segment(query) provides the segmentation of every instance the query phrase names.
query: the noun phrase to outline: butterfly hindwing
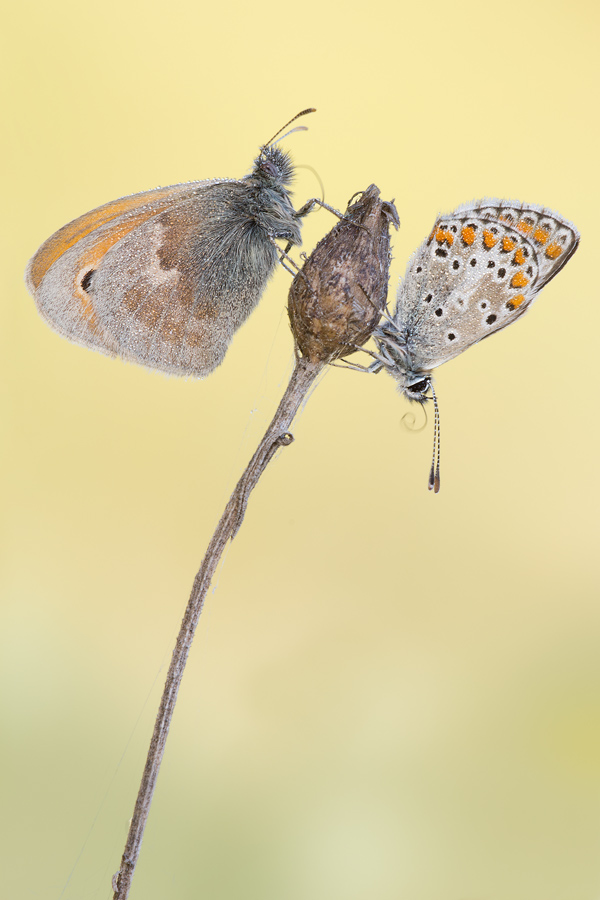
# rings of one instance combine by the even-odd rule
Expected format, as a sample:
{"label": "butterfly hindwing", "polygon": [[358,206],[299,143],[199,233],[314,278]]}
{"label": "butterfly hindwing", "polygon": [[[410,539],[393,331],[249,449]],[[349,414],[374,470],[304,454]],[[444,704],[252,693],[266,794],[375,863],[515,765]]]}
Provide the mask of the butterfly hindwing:
{"label": "butterfly hindwing", "polygon": [[236,210],[236,201],[245,201],[250,188],[244,181],[211,183],[188,199],[160,212],[147,220],[111,248],[92,277],[88,289],[96,304],[101,325],[119,341],[119,356],[154,368],[176,374],[206,375],[222,361],[234,333],[255,307],[276,264],[277,258],[275,247],[264,232],[255,230]]}

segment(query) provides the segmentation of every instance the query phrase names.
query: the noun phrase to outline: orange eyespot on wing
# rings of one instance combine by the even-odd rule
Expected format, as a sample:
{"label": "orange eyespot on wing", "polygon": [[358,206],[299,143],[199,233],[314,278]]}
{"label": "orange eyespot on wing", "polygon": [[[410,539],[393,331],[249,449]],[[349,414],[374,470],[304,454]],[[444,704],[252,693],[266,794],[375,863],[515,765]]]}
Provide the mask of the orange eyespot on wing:
{"label": "orange eyespot on wing", "polygon": [[450,247],[454,241],[454,237],[451,232],[439,227],[435,234],[436,241],[441,244],[447,243]]}
{"label": "orange eyespot on wing", "polygon": [[507,306],[510,311],[514,310],[521,306],[525,301],[524,295],[520,294],[515,296],[514,296],[507,302]]}
{"label": "orange eyespot on wing", "polygon": [[516,226],[519,231],[526,235],[530,234],[533,228],[532,224],[526,221],[520,221]]}
{"label": "orange eyespot on wing", "polygon": [[527,285],[529,280],[524,276],[522,272],[517,272],[512,278],[510,283],[512,287],[517,288],[521,288]]}
{"label": "orange eyespot on wing", "polygon": [[552,260],[556,260],[561,255],[563,251],[561,247],[557,243],[553,243],[548,246],[545,254],[548,258]]}
{"label": "orange eyespot on wing", "polygon": [[461,231],[461,237],[465,244],[470,246],[474,243],[475,239],[475,232],[472,226],[464,226]]}

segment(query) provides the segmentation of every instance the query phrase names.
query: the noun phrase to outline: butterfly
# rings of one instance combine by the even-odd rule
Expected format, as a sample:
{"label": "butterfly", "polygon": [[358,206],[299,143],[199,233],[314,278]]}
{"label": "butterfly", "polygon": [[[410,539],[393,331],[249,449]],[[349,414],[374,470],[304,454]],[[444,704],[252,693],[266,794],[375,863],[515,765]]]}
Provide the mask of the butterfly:
{"label": "butterfly", "polygon": [[438,218],[430,234],[409,261],[405,276],[399,286],[395,309],[375,328],[374,337],[377,346],[376,361],[369,367],[370,371],[386,371],[396,380],[399,390],[410,400],[425,404],[431,391],[435,407],[434,462],[437,442],[437,465],[432,464],[429,482],[430,489],[439,490],[439,413],[432,382],[432,370],[463,352],[472,345],[513,323],[527,311],[540,291],[565,265],[577,248],[580,236],[574,225],[556,213],[539,206],[494,199],[485,199],[460,206],[453,212]]}
{"label": "butterfly", "polygon": [[250,173],[239,180],[214,179],[173,185],[118,199],[83,215],[63,227],[42,244],[27,266],[25,280],[43,318],[58,332],[76,343],[170,374],[205,377],[223,361],[233,335],[257,305],[282,253],[276,242],[287,241],[287,248],[301,243],[301,219],[317,201],[310,201],[296,212],[289,197],[294,168],[291,158],[276,145],[275,139],[296,119],[315,110],[307,108],[297,115],[261,148]]}

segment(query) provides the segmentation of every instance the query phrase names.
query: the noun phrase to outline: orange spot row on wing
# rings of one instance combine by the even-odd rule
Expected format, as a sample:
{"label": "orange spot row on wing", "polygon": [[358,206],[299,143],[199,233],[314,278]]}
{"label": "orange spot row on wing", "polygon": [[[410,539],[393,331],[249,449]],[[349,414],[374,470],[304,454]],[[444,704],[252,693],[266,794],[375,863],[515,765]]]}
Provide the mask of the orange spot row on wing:
{"label": "orange spot row on wing", "polygon": [[498,238],[489,230],[485,229],[483,232],[483,240],[486,247],[490,249],[493,248],[498,241]]}
{"label": "orange spot row on wing", "polygon": [[524,295],[520,294],[510,299],[507,305],[510,309],[514,309],[519,307],[525,300]]}
{"label": "orange spot row on wing", "polygon": [[511,287],[518,288],[526,286],[528,283],[528,279],[524,276],[522,272],[517,272],[510,281]]}
{"label": "orange spot row on wing", "polygon": [[464,226],[461,231],[461,236],[464,243],[470,246],[474,243],[475,239],[475,230],[470,226]]}
{"label": "orange spot row on wing", "polygon": [[454,237],[450,231],[445,230],[441,227],[438,227],[435,236],[436,241],[441,244],[446,243],[450,246],[454,243]]}
{"label": "orange spot row on wing", "polygon": [[515,241],[507,236],[504,236],[502,240],[502,249],[504,252],[508,252],[514,249],[516,245]]}
{"label": "orange spot row on wing", "polygon": [[513,261],[515,264],[522,265],[525,263],[525,256],[524,252],[522,248],[518,248],[514,254]]}
{"label": "orange spot row on wing", "polygon": [[520,221],[517,225],[517,229],[523,233],[527,235],[532,231],[533,227],[532,225],[524,221]]}
{"label": "orange spot row on wing", "polygon": [[560,256],[562,252],[562,248],[556,243],[552,243],[547,247],[545,255],[549,258],[554,260]]}
{"label": "orange spot row on wing", "polygon": [[535,241],[541,244],[545,244],[548,239],[549,235],[548,231],[540,227],[538,227],[535,231],[533,236]]}

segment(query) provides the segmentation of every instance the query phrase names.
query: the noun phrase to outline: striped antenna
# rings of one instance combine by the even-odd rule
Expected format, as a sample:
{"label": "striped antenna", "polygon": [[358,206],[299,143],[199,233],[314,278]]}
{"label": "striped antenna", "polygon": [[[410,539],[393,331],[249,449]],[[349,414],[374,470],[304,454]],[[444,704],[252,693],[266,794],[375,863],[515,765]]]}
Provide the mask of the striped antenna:
{"label": "striped antenna", "polygon": [[432,394],[435,414],[434,417],[434,434],[432,460],[428,483],[428,488],[436,493],[440,491],[440,455],[441,435],[439,409],[436,395],[432,383],[429,384]]}

